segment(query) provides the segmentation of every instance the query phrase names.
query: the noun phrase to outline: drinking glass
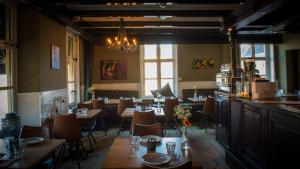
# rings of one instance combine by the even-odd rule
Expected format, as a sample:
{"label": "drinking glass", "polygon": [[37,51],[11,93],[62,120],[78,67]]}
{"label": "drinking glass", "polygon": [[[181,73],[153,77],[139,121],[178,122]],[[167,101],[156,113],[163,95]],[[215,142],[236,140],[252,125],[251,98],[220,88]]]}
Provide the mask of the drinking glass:
{"label": "drinking glass", "polygon": [[130,139],[130,144],[133,145],[134,148],[137,149],[139,148],[140,138],[140,136],[131,136]]}
{"label": "drinking glass", "polygon": [[176,143],[174,142],[166,142],[166,146],[168,155],[172,157],[174,157],[175,153]]}
{"label": "drinking glass", "polygon": [[105,103],[108,103],[108,99],[109,101],[108,97],[105,97],[104,99]]}
{"label": "drinking glass", "polygon": [[25,144],[23,139],[19,139],[21,140],[17,141],[14,143],[13,144],[14,157],[17,158],[21,158],[23,156]]}
{"label": "drinking glass", "polygon": [[156,143],[157,143],[155,139],[149,138],[147,141],[147,150],[148,154],[150,152],[155,152],[156,150]]}

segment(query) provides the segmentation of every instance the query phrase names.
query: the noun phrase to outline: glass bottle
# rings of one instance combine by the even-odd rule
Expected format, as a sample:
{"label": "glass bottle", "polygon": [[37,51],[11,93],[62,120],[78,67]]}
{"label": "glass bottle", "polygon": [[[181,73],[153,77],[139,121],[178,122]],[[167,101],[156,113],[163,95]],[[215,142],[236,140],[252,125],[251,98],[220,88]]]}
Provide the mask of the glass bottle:
{"label": "glass bottle", "polygon": [[187,127],[183,127],[182,133],[181,148],[185,150],[190,149],[191,148],[187,135]]}

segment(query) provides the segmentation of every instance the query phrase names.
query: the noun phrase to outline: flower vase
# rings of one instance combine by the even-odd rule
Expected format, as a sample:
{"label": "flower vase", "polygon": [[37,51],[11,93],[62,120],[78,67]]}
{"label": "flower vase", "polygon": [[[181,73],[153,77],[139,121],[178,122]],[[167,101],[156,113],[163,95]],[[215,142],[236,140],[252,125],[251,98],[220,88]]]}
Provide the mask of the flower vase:
{"label": "flower vase", "polygon": [[191,148],[190,145],[187,135],[187,127],[183,127],[182,133],[181,148],[186,150]]}
{"label": "flower vase", "polygon": [[92,93],[92,100],[95,100],[95,95],[96,94]]}

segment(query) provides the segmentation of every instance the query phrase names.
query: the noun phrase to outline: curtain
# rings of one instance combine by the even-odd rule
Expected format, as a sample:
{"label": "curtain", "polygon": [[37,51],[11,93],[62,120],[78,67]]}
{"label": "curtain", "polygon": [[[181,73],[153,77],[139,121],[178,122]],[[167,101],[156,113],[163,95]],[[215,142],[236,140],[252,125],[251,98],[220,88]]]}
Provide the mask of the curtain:
{"label": "curtain", "polygon": [[92,85],[93,68],[93,64],[94,48],[94,44],[92,42],[85,40],[84,47],[84,101],[88,100],[89,98],[88,88]]}

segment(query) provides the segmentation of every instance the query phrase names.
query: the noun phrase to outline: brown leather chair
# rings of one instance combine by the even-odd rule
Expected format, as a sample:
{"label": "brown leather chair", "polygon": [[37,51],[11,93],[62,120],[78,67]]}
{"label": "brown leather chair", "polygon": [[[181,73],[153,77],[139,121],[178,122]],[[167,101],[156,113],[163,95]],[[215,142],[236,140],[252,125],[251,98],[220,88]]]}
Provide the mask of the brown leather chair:
{"label": "brown leather chair", "polygon": [[154,102],[155,104],[154,99],[142,99],[142,102],[139,102],[138,105],[141,106],[145,106],[149,107],[153,106]]}
{"label": "brown leather chair", "polygon": [[97,117],[97,123],[98,121],[100,122],[105,133],[105,136],[107,136],[107,130],[108,130],[106,126],[105,127],[104,118],[107,117],[109,115],[106,110],[106,108],[104,100],[100,99],[102,100],[97,99],[99,100],[91,100],[91,102],[93,105],[93,109],[101,109],[101,111]]}
{"label": "brown leather chair", "polygon": [[208,123],[208,117],[213,117],[215,116],[214,105],[214,98],[210,97],[207,97],[205,101],[205,103],[202,111],[196,111],[201,114],[200,124],[201,122],[202,124],[205,119],[205,133],[207,133]]}
{"label": "brown leather chair", "polygon": [[[133,103],[132,99],[120,99],[120,102],[118,106],[117,114],[120,118],[122,114],[125,109],[129,107],[134,107],[134,103]],[[123,128],[123,126],[126,120],[131,120],[131,118],[122,118],[121,121],[120,126],[118,132],[117,136],[118,135],[119,136],[121,131]]]}
{"label": "brown leather chair", "polygon": [[192,162],[190,161],[186,161],[182,163],[175,166],[170,167],[166,167],[154,166],[143,165],[143,169],[191,169],[192,167]]}
{"label": "brown leather chair", "polygon": [[139,124],[135,124],[134,126],[133,135],[142,136],[149,135],[153,135],[162,136],[162,128],[160,123],[154,123],[156,124],[145,125]]}
{"label": "brown leather chair", "polygon": [[[54,116],[53,129],[53,136],[58,139],[66,139],[66,144],[64,144],[62,148],[62,152],[64,152],[64,150],[66,146],[67,143],[70,147],[69,149],[73,148],[74,143],[75,145],[76,152],[77,158],[77,164],[79,169],[80,169],[80,156],[86,158],[87,156],[85,149],[81,141],[81,138],[88,135],[82,133],[80,127],[79,123],[76,116],[73,114],[69,114],[65,115],[60,115]],[[84,153],[85,156],[83,156],[80,150],[80,147]],[[63,156],[63,154],[62,153],[62,158]]]}
{"label": "brown leather chair", "polygon": [[175,115],[175,111],[174,109],[178,104],[179,106],[179,103],[178,98],[166,98],[165,101],[163,109],[164,111],[166,123],[165,121],[165,130],[166,130],[169,124],[169,122],[170,120],[174,122],[175,126],[178,130],[180,133],[181,135],[181,131],[180,129]]}
{"label": "brown leather chair", "polygon": [[36,137],[42,137],[46,139],[49,139],[50,138],[50,134],[49,129],[48,127],[43,127],[27,126],[26,125],[22,127],[19,138],[23,138]]}
{"label": "brown leather chair", "polygon": [[77,109],[87,108],[88,109],[93,109],[93,105],[92,102],[88,102],[90,103],[78,103],[77,105]]}
{"label": "brown leather chair", "polygon": [[132,125],[131,127],[133,132],[135,124],[147,125],[154,124],[156,123],[156,119],[155,115],[154,110],[151,110],[147,111],[135,111],[133,115],[132,121]]}

